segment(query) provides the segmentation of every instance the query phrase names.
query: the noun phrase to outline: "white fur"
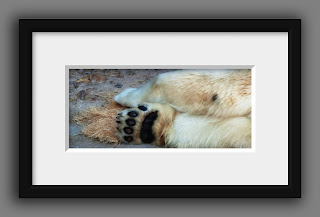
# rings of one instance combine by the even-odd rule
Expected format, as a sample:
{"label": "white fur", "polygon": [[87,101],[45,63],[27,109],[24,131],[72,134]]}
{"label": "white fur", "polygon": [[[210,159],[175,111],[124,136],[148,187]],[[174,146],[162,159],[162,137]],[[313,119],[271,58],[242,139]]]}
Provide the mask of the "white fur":
{"label": "white fur", "polygon": [[[128,88],[114,97],[114,101],[115,101],[120,104],[125,106],[132,107],[137,107],[139,103],[140,100],[139,99],[142,94],[138,92],[135,92],[137,88]],[[134,94],[134,92],[136,96],[134,97],[130,95],[132,95]]]}
{"label": "white fur", "polygon": [[187,114],[182,113],[176,117],[172,127],[168,134],[166,138],[166,142],[168,146],[172,147],[183,148],[221,148],[225,147],[240,148],[251,148],[251,120],[245,117],[234,118],[226,119],[210,118],[202,116],[194,116]]}

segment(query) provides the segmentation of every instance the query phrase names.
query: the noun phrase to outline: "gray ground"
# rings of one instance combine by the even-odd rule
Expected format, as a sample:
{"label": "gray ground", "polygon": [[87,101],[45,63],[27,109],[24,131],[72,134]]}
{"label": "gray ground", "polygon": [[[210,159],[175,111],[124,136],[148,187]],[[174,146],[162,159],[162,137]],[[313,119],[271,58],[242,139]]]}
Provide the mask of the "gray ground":
{"label": "gray ground", "polygon": [[76,124],[73,120],[74,115],[80,112],[86,111],[89,107],[96,107],[105,106],[110,103],[113,96],[129,87],[139,87],[158,74],[173,70],[145,69],[129,70],[123,69],[119,70],[113,69],[71,69],[69,72],[69,147],[72,148],[155,148],[157,147],[149,144],[138,145],[128,144],[113,145],[113,144],[103,143],[97,140],[90,139],[82,134],[81,131],[83,126]]}

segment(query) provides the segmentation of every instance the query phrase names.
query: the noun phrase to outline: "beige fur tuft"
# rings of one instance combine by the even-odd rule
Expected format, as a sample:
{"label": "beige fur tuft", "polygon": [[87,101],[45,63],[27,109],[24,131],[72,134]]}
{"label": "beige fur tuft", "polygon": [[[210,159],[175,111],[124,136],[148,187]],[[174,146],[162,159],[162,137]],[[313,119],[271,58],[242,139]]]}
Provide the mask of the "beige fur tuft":
{"label": "beige fur tuft", "polygon": [[125,108],[117,103],[113,102],[106,107],[95,107],[91,108],[87,111],[79,114],[75,116],[73,120],[79,124],[85,125],[83,128],[82,133],[90,138],[97,139],[102,142],[104,142],[116,144],[120,142],[116,134],[116,127],[115,118],[118,112],[119,112]]}

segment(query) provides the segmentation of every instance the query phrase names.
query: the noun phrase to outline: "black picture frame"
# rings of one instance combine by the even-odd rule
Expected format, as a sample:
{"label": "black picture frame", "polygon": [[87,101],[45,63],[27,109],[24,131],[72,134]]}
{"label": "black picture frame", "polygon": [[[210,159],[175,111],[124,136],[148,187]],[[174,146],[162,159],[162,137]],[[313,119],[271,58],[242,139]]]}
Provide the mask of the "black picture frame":
{"label": "black picture frame", "polygon": [[[19,198],[61,198],[74,197],[99,198],[103,197],[122,198],[142,198],[146,197],[155,198],[259,198],[301,198],[301,81],[301,19],[295,19],[19,19],[19,26]],[[288,70],[289,75],[288,86],[288,130],[288,185],[202,185],[196,186],[174,185],[170,186],[164,185],[148,185],[144,186],[138,185],[113,186],[91,185],[32,185],[32,178],[32,53],[32,32],[288,32]]]}

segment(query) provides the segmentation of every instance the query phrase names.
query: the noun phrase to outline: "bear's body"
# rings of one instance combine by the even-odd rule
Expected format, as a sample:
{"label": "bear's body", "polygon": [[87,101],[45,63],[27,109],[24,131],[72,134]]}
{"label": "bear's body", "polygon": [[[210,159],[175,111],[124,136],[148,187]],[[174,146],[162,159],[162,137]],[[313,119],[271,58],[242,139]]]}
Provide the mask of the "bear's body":
{"label": "bear's body", "polygon": [[[157,76],[146,84],[139,88],[130,88],[117,95],[114,100],[122,105],[133,108],[125,110],[118,115],[118,123],[119,137],[122,141],[131,142],[138,144],[146,142],[161,146],[184,148],[247,148],[251,147],[251,70],[178,70],[172,72],[164,73]],[[135,124],[131,126],[126,123],[127,119],[134,120]],[[139,115],[135,117],[128,115],[130,111],[134,111]]]}

